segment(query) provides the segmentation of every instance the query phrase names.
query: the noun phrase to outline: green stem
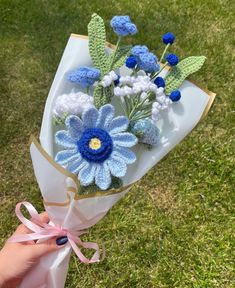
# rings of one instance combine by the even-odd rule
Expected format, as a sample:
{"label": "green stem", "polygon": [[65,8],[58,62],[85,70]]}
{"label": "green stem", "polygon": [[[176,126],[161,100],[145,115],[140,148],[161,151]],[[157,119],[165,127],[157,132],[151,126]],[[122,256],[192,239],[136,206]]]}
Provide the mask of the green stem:
{"label": "green stem", "polygon": [[162,55],[160,59],[160,63],[161,63],[170,45],[171,44],[167,44]]}
{"label": "green stem", "polygon": [[151,78],[152,81],[154,78],[156,78],[156,75],[157,77],[168,64],[168,62],[166,62],[161,68],[161,69],[154,74]]}
{"label": "green stem", "polygon": [[146,113],[141,115],[137,117],[134,117],[130,120],[134,121],[137,121],[142,119],[145,118],[146,118],[152,115],[151,114],[150,112],[148,113]]}
{"label": "green stem", "polygon": [[89,96],[89,85],[86,89],[86,92]]}
{"label": "green stem", "polygon": [[111,57],[111,62],[109,68],[108,72],[109,71],[112,71],[112,68],[114,63],[115,57],[121,41],[122,37],[120,36],[119,35],[118,40],[116,44],[115,51],[114,49],[112,56],[111,54],[112,59]]}
{"label": "green stem", "polygon": [[126,108],[126,114],[129,115],[130,111],[130,103],[129,105],[128,97],[126,96],[124,97],[123,97],[125,102]]}
{"label": "green stem", "polygon": [[135,114],[136,108],[137,110],[139,100],[140,98],[140,94],[137,95],[138,99],[137,97],[136,102],[133,103],[133,107],[130,113],[128,118],[131,119],[131,117]]}

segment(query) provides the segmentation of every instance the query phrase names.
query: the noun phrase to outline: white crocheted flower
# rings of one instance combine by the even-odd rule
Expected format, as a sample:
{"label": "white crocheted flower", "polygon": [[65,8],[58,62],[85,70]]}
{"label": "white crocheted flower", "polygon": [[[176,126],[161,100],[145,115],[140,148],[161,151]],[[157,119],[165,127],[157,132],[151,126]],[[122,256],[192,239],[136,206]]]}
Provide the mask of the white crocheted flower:
{"label": "white crocheted flower", "polygon": [[64,118],[64,115],[75,115],[79,116],[86,110],[92,107],[94,107],[93,102],[93,97],[81,92],[72,92],[68,94],[64,94],[58,97],[57,98],[55,103],[53,112],[53,116],[59,118]]}

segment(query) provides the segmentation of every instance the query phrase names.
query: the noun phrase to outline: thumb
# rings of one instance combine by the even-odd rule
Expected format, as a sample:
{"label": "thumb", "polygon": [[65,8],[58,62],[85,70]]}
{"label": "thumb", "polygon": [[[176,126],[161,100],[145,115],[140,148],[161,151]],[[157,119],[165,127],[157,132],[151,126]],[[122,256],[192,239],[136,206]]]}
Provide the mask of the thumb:
{"label": "thumb", "polygon": [[62,246],[63,248],[68,241],[68,240],[66,236],[62,237],[56,238],[52,238],[46,241],[39,243],[35,243],[37,244],[33,245],[34,255],[36,257],[40,257],[48,253],[53,252],[59,250]]}

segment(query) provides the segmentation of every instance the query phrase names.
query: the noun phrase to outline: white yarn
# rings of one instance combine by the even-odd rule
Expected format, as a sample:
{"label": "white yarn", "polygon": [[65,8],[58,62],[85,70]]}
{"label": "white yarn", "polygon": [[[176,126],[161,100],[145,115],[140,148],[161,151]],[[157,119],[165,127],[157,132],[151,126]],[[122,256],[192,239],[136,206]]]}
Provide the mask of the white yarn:
{"label": "white yarn", "polygon": [[53,112],[54,117],[62,118],[64,117],[64,113],[68,113],[70,115],[74,115],[81,116],[81,115],[85,110],[89,108],[94,107],[93,102],[93,97],[81,92],[70,92],[72,93],[62,95],[57,97],[54,107]]}
{"label": "white yarn", "polygon": [[118,75],[113,71],[110,71],[109,73],[104,76],[101,82],[101,84],[103,87],[107,87],[111,85],[113,81],[117,80],[118,79]]}

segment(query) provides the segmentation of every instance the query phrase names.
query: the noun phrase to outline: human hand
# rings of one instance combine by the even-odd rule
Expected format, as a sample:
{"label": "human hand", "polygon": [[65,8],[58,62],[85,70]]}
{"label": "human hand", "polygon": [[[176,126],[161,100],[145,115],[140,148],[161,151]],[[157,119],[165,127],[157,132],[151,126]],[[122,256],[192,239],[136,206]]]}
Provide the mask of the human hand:
{"label": "human hand", "polygon": [[[57,250],[63,245],[67,243],[67,237],[60,237],[56,239],[52,238],[42,243],[36,243],[35,241],[31,241],[15,243],[6,243],[0,252],[0,287],[5,288],[14,288],[18,286],[26,275],[38,262],[41,257],[46,254]],[[22,234],[26,234],[32,232],[22,224],[18,226],[18,227],[14,233],[14,236]],[[41,221],[48,224],[49,218],[46,212],[40,214]]]}

